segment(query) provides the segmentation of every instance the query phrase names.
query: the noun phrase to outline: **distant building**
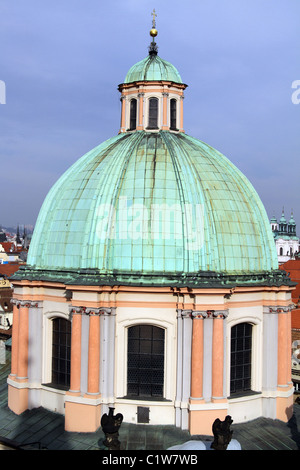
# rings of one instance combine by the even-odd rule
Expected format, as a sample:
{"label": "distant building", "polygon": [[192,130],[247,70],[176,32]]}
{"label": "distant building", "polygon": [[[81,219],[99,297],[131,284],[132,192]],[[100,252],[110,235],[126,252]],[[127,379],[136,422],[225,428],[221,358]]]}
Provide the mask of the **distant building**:
{"label": "distant building", "polygon": [[0,243],[8,240],[7,239],[7,238],[5,233],[1,227],[0,230]]}
{"label": "distant building", "polygon": [[289,275],[292,281],[296,282],[297,284],[292,292],[292,300],[297,308],[292,310],[291,323],[292,357],[292,380],[296,391],[300,392],[300,257],[295,259],[287,261],[280,266],[280,269],[285,270]]}
{"label": "distant building", "polygon": [[5,232],[1,227],[0,232],[0,265],[4,264],[17,263],[25,263],[27,259],[27,255],[31,240],[32,236],[32,233],[27,233],[26,227],[24,225],[23,233],[24,234],[20,235],[20,229],[18,225],[16,233],[8,233],[8,231]]}
{"label": "distant building", "polygon": [[11,301],[13,292],[12,285],[9,279],[20,267],[25,264],[27,256],[27,249],[24,248],[23,244],[24,236],[22,241],[18,235],[12,237],[1,229],[0,232],[0,305],[0,339],[11,336],[13,319],[13,310]]}
{"label": "distant building", "polygon": [[0,272],[0,339],[5,336],[11,336],[11,332],[13,317],[13,310],[11,302],[13,289],[11,284],[9,280]]}
{"label": "distant building", "polygon": [[279,223],[274,215],[270,221],[271,227],[274,237],[278,259],[279,264],[284,263],[291,259],[295,259],[295,257],[300,251],[299,238],[296,234],[296,224],[292,212],[288,223],[285,217],[284,211],[283,209]]}

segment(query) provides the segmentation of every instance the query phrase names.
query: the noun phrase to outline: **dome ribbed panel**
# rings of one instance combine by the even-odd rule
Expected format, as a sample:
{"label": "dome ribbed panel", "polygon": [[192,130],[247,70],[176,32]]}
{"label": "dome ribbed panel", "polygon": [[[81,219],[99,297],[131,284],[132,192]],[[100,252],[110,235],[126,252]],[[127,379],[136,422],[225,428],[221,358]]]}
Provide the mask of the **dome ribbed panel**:
{"label": "dome ribbed panel", "polygon": [[176,68],[170,63],[160,58],[159,56],[152,55],[147,57],[130,68],[126,76],[124,83],[131,83],[139,81],[159,81],[163,80],[178,83],[182,83],[180,75]]}
{"label": "dome ribbed panel", "polygon": [[96,269],[103,273],[139,273],[160,275],[163,280],[164,273],[193,273],[201,271],[213,271],[225,273],[252,273],[277,269],[278,265],[273,237],[266,212],[254,188],[243,174],[225,157],[213,148],[198,140],[188,136],[164,131],[158,133],[138,132],[119,134],[89,152],[75,163],[58,181],[49,192],[39,214],[29,251],[27,265],[43,269]]}

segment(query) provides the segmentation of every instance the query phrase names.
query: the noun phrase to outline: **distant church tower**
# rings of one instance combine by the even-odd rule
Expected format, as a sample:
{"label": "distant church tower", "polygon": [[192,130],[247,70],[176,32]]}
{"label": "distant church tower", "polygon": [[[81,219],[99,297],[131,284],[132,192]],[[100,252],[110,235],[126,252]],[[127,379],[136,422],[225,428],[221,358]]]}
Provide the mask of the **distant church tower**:
{"label": "distant church tower", "polygon": [[279,264],[285,263],[287,260],[294,259],[298,255],[300,251],[299,238],[296,234],[296,223],[293,216],[293,211],[288,223],[285,217],[284,210],[283,208],[281,217],[278,224],[275,216],[272,217],[270,221],[271,227],[274,237],[278,259]]}

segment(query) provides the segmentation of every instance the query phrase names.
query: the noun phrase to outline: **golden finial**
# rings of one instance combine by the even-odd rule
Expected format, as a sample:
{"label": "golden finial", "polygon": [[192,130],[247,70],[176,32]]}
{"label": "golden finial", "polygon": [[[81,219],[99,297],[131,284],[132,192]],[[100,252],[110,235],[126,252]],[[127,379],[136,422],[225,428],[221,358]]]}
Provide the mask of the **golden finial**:
{"label": "golden finial", "polygon": [[150,30],[150,34],[153,38],[157,36],[158,33],[156,27],[156,22],[155,17],[157,17],[157,13],[156,15],[155,10],[154,8],[153,11],[151,14],[153,19],[152,20],[152,29]]}

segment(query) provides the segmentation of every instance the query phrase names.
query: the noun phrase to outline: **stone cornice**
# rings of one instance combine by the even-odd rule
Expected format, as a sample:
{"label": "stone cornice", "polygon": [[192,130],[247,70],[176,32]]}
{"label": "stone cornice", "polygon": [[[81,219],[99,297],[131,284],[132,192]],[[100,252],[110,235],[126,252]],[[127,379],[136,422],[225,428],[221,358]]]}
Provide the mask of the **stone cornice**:
{"label": "stone cornice", "polygon": [[27,265],[21,267],[11,278],[11,282],[24,280],[35,281],[61,282],[65,285],[83,286],[118,286],[116,285],[171,287],[208,288],[223,288],[232,289],[237,286],[241,287],[264,286],[269,287],[273,286],[277,287],[284,286],[291,288],[296,285],[284,271],[280,270],[270,272],[237,274],[220,273],[209,271],[203,271],[195,273],[183,274],[174,274],[158,273],[149,275],[145,274],[129,272],[114,272],[105,274],[93,269],[63,270],[65,269],[56,270],[36,269]]}
{"label": "stone cornice", "polygon": [[135,87],[150,87],[155,85],[162,86],[172,87],[177,88],[183,90],[187,88],[187,85],[182,83],[176,83],[172,81],[168,81],[164,80],[162,81],[156,80],[152,80],[154,81],[139,81],[128,83],[123,83],[118,86],[118,90],[121,92],[124,90],[129,89]]}

